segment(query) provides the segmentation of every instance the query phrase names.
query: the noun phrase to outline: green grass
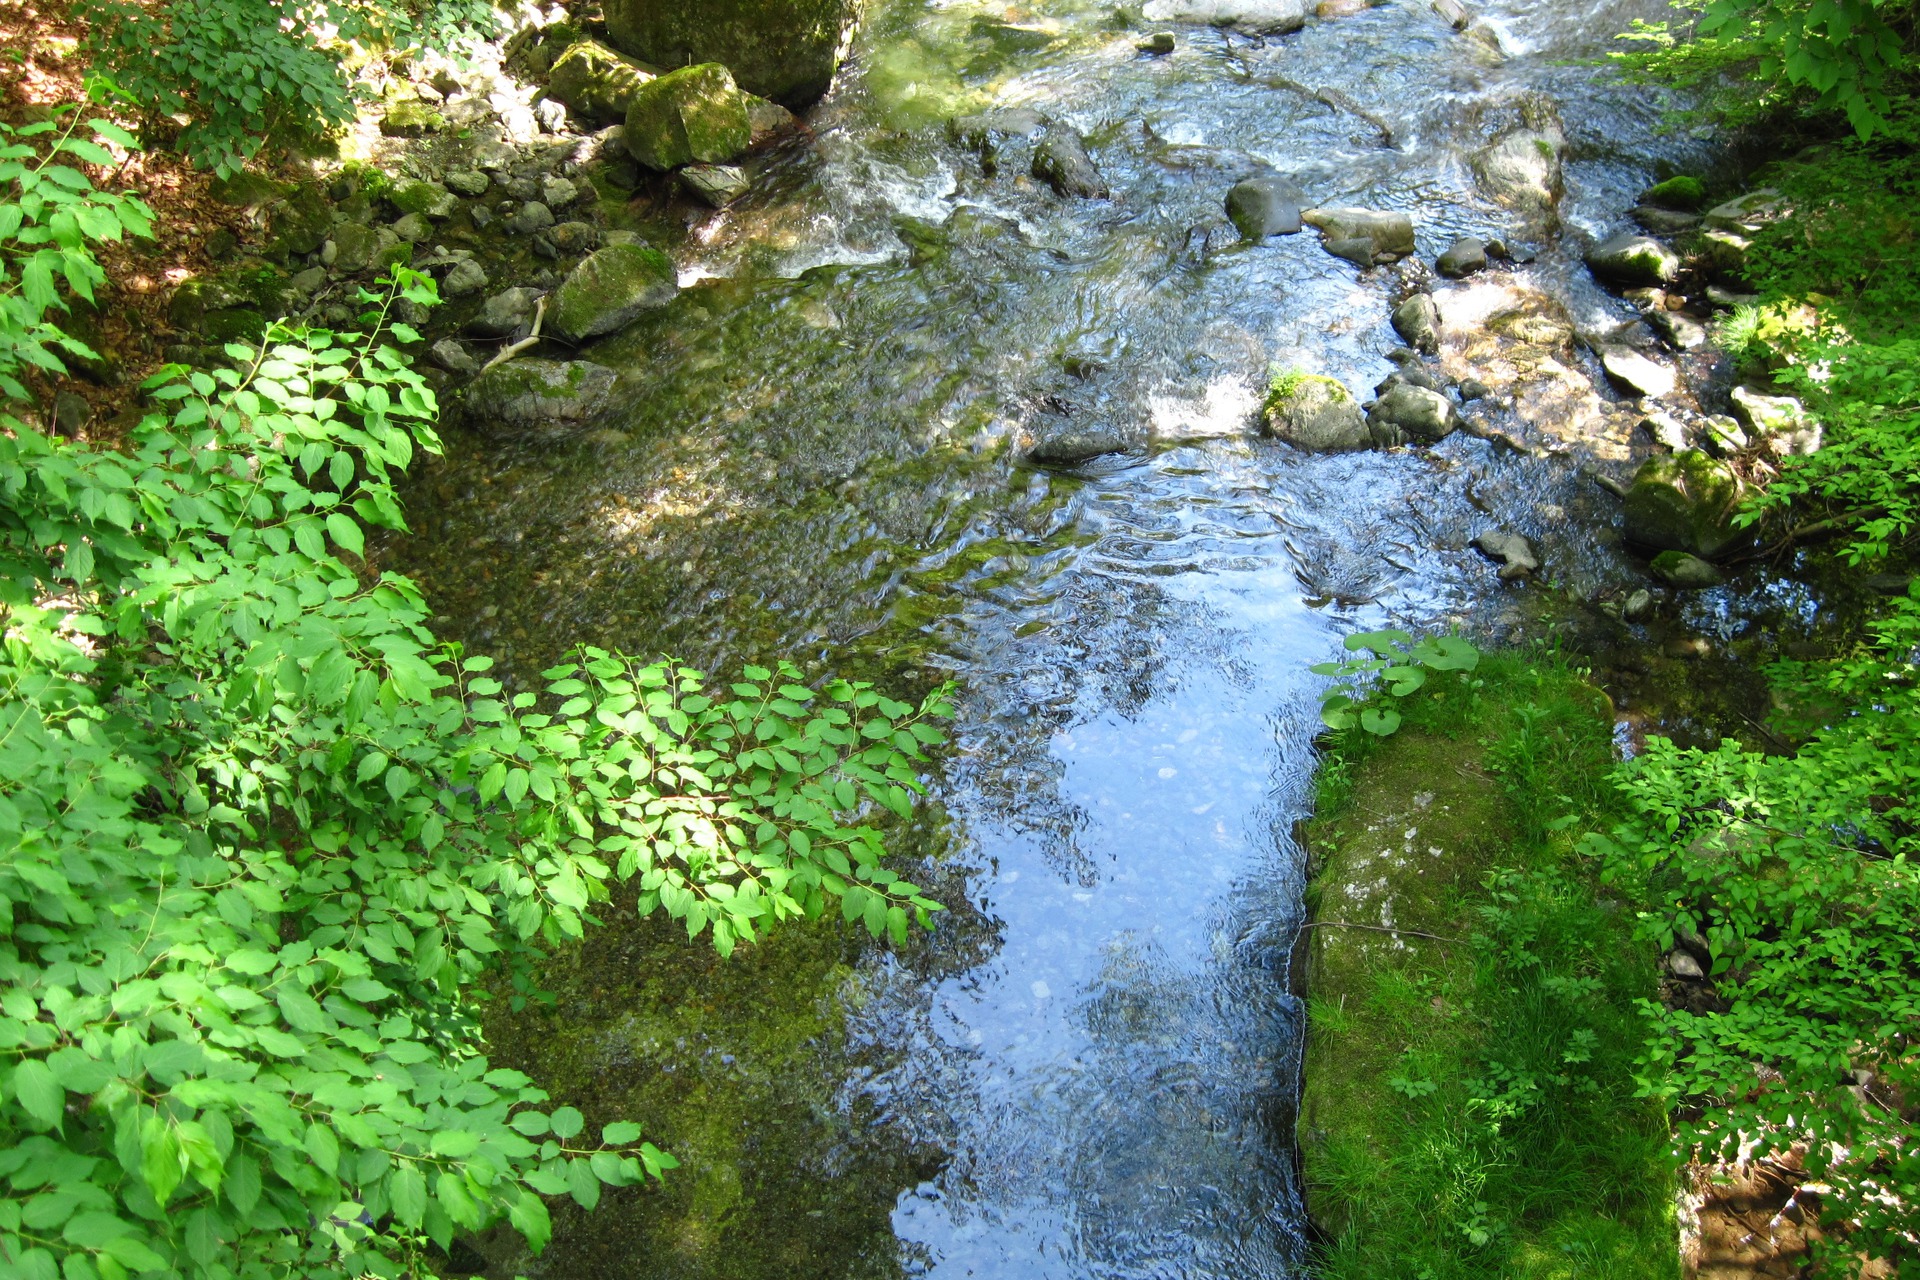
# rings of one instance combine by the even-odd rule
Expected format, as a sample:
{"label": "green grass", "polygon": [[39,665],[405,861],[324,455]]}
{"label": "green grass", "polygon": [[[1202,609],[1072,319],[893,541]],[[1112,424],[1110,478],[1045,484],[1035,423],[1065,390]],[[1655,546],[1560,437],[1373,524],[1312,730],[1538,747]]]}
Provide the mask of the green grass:
{"label": "green grass", "polygon": [[1400,732],[1384,740],[1354,731],[1338,736],[1321,773],[1318,813],[1307,831],[1314,865],[1308,897],[1315,921],[1306,949],[1310,1031],[1299,1131],[1311,1213],[1320,1232],[1319,1273],[1330,1280],[1445,1280],[1496,1277],[1662,1280],[1679,1275],[1667,1123],[1659,1108],[1636,1096],[1631,1072],[1641,1036],[1633,1001],[1653,994],[1656,957],[1632,940],[1631,920],[1601,894],[1574,841],[1612,816],[1610,721],[1604,696],[1551,654],[1490,654],[1471,676],[1445,678],[1397,704],[1406,717]]}

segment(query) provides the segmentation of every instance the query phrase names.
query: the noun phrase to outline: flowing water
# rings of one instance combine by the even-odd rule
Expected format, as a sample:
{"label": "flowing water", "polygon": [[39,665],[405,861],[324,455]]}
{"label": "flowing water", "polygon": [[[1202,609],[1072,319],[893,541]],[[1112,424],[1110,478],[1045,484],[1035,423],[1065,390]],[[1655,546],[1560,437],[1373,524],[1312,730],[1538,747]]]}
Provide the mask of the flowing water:
{"label": "flowing water", "polygon": [[[1579,475],[1582,454],[1510,455],[1460,434],[1431,450],[1309,457],[1250,430],[1271,364],[1328,372],[1361,393],[1389,371],[1391,275],[1329,257],[1312,232],[1243,246],[1221,214],[1225,190],[1262,166],[1290,175],[1310,203],[1413,210],[1426,260],[1460,234],[1508,235],[1512,218],[1476,192],[1466,157],[1532,93],[1556,100],[1569,138],[1563,234],[1517,275],[1566,301],[1577,324],[1605,327],[1633,314],[1589,282],[1577,256],[1657,174],[1703,159],[1658,126],[1649,98],[1582,64],[1654,2],[1501,0],[1481,11],[1504,55],[1405,0],[1268,41],[1186,26],[1171,57],[1143,57],[1109,6],[925,0],[875,13],[807,142],[768,160],[744,205],[696,220],[678,253],[685,293],[592,354],[627,375],[625,406],[607,430],[563,447],[516,452],[457,439],[411,503],[418,537],[396,553],[468,642],[527,666],[582,640],[724,666],[780,655],[910,688],[960,681],[956,747],[938,780],[940,883],[966,898],[932,942],[899,959],[870,949],[856,959],[843,1028],[816,1060],[836,1151],[807,1154],[801,1180],[868,1177],[854,1151],[877,1144],[923,1153],[869,1186],[883,1245],[861,1244],[859,1274],[1251,1280],[1300,1274],[1305,1220],[1290,1138],[1303,1014],[1286,971],[1303,870],[1290,830],[1309,798],[1319,663],[1345,633],[1380,623],[1512,625],[1517,597],[1466,544],[1495,525],[1529,533],[1572,595],[1638,581],[1611,533],[1618,504]],[[1082,129],[1114,195],[1066,201],[1031,180],[1017,143],[992,177],[943,127],[956,111],[1026,106]],[[563,1230],[553,1275],[762,1275],[659,1246],[648,1256],[570,1243]],[[1019,464],[1020,440],[1060,418],[1124,436],[1132,449],[1065,472]],[[619,1014],[580,1006],[604,1053],[588,1076],[621,1072]],[[853,1275],[854,1263],[805,1250],[765,1274]],[[764,1231],[805,1217],[763,1186],[753,1204]],[[1391,129],[1391,146],[1366,119],[1299,89],[1338,91]]]}

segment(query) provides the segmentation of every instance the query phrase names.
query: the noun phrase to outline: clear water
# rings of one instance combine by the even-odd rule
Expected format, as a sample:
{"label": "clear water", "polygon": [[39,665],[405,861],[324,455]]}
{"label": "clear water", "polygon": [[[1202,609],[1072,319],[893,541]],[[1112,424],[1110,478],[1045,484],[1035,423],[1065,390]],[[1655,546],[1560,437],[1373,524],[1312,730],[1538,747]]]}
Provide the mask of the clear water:
{"label": "clear water", "polygon": [[[908,1275],[1250,1280],[1299,1274],[1304,1218],[1290,1140],[1302,1012],[1286,972],[1303,871],[1292,836],[1314,767],[1314,664],[1364,625],[1500,619],[1505,589],[1466,543],[1496,524],[1528,532],[1575,591],[1632,578],[1610,532],[1617,507],[1576,473],[1580,457],[1516,458],[1459,435],[1431,451],[1312,458],[1250,432],[1270,364],[1330,372],[1361,393],[1390,370],[1389,272],[1360,273],[1305,234],[1242,247],[1221,213],[1225,190],[1260,164],[1294,176],[1310,203],[1412,209],[1427,260],[1460,234],[1505,235],[1510,217],[1477,194],[1465,159],[1524,92],[1556,99],[1570,140],[1564,235],[1523,274],[1594,325],[1628,317],[1578,266],[1584,236],[1609,232],[1656,172],[1703,162],[1685,139],[1658,134],[1658,104],[1581,64],[1656,2],[1503,0],[1480,11],[1510,53],[1498,58],[1406,0],[1267,42],[1185,26],[1171,58],[1142,58],[1107,6],[897,3],[874,15],[808,142],[764,163],[753,199],[697,223],[679,255],[685,294],[593,354],[626,373],[627,402],[610,430],[558,449],[518,452],[458,441],[409,508],[420,536],[397,553],[470,642],[529,665],[580,639],[725,666],[781,654],[910,686],[961,681],[957,748],[938,785],[951,836],[945,857],[989,929],[935,964],[867,959],[841,1103],[896,1141],[941,1152],[938,1175],[900,1190],[890,1221]],[[1065,202],[1027,178],[1021,152],[993,179],[945,134],[946,116],[987,106],[1029,106],[1085,130],[1114,198]],[[1057,475],[1018,465],[1012,446],[1039,416],[1060,409],[1127,432],[1136,451]],[[1281,84],[1342,91],[1393,128],[1391,149],[1366,122]],[[1056,36],[1042,43],[994,27],[1009,20]]]}

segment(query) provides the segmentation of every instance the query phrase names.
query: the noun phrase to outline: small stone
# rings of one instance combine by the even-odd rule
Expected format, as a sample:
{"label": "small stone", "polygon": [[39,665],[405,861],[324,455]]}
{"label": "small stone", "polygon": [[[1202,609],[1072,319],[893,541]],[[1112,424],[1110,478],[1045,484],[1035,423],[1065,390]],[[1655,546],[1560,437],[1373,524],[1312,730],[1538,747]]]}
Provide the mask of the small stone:
{"label": "small stone", "polygon": [[479,372],[479,364],[463,344],[454,339],[446,338],[433,344],[429,352],[430,357],[439,367],[456,374],[471,376]]}
{"label": "small stone", "polygon": [[1495,530],[1478,536],[1472,540],[1473,547],[1489,558],[1504,565],[1498,574],[1502,580],[1513,581],[1537,571],[1540,565],[1527,538],[1511,530]]}
{"label": "small stone", "polygon": [[705,63],[682,68],[635,87],[625,117],[624,139],[632,157],[652,169],[665,171],[696,162],[724,164],[751,146],[752,126],[745,99],[727,68],[717,63]]}
{"label": "small stone", "polygon": [[219,227],[209,237],[207,243],[207,251],[210,257],[216,260],[224,260],[231,256],[238,247],[238,239],[231,230],[225,227]]}
{"label": "small stone", "polygon": [[1700,224],[1701,218],[1699,214],[1682,212],[1645,205],[1632,207],[1628,212],[1629,216],[1646,231],[1656,235],[1675,235],[1692,229]]}
{"label": "small stone", "polygon": [[666,254],[650,247],[622,246],[603,249],[584,260],[555,291],[550,317],[555,333],[576,342],[619,330],[644,311],[667,305],[678,292],[677,272]]}
{"label": "small stone", "polygon": [[545,237],[560,254],[569,256],[590,251],[599,243],[600,234],[597,228],[589,223],[577,220],[559,223],[545,233]]}
{"label": "small stone", "polygon": [[1720,555],[1747,535],[1733,523],[1745,493],[1743,482],[1731,468],[1701,451],[1689,449],[1647,458],[1636,473],[1623,506],[1624,533],[1628,541],[1656,550],[1680,550],[1704,557]]}
{"label": "small stone", "polygon": [[1725,580],[1718,568],[1704,559],[1682,551],[1668,550],[1660,553],[1652,559],[1651,568],[1654,575],[1667,585],[1680,589],[1702,589],[1721,585]]}
{"label": "small stone", "polygon": [[1710,304],[1717,309],[1732,310],[1740,307],[1757,305],[1759,300],[1757,295],[1729,289],[1717,284],[1712,284],[1707,287],[1705,294]]}
{"label": "small stone", "polygon": [[60,390],[54,397],[52,418],[56,433],[68,439],[76,438],[92,417],[92,406],[82,397],[72,391]]}
{"label": "small stone", "polygon": [[446,297],[453,298],[468,296],[483,291],[489,283],[487,274],[482,266],[476,260],[466,259],[457,263],[448,272],[441,283],[441,291]]}
{"label": "small stone", "polygon": [[398,238],[411,244],[418,244],[431,240],[433,233],[431,225],[424,216],[416,213],[406,215],[392,224],[392,232]]}
{"label": "small stone", "polygon": [[448,171],[444,177],[444,184],[453,191],[470,198],[481,196],[486,192],[491,183],[490,176],[478,169]]}
{"label": "small stone", "polygon": [[1685,426],[1677,419],[1665,412],[1656,412],[1648,415],[1638,424],[1640,429],[1658,446],[1671,452],[1689,448],[1689,435]]}
{"label": "small stone", "polygon": [[551,260],[557,259],[560,255],[560,250],[547,233],[541,232],[534,235],[531,240],[531,249],[536,256]]}
{"label": "small stone", "polygon": [[446,187],[436,182],[414,180],[400,183],[387,193],[386,200],[399,214],[419,214],[436,221],[446,220],[457,211],[458,201]]}
{"label": "small stone", "polygon": [[547,176],[540,181],[540,200],[551,209],[560,209],[572,204],[578,197],[578,190],[575,183],[569,179],[557,176]]}
{"label": "small stone", "polygon": [[1705,344],[1709,336],[1704,325],[1682,311],[1667,309],[1658,309],[1648,315],[1649,324],[1669,345],[1679,350],[1692,350]]}
{"label": "small stone", "polygon": [[1162,56],[1174,53],[1176,46],[1176,38],[1174,33],[1169,31],[1154,32],[1143,40],[1136,43],[1136,49],[1144,55]]}
{"label": "small stone", "polygon": [[1457,411],[1445,395],[1402,381],[1377,400],[1368,414],[1368,422],[1377,442],[1398,438],[1427,443],[1436,443],[1450,434],[1458,425]]}
{"label": "small stone", "polygon": [[1444,276],[1451,278],[1462,278],[1485,269],[1488,262],[1487,246],[1480,240],[1473,238],[1460,238],[1436,259],[1435,268]]}
{"label": "small stone", "polygon": [[1700,179],[1690,176],[1677,176],[1658,183],[1641,194],[1640,198],[1642,202],[1668,209],[1692,211],[1698,209],[1705,203],[1705,188]]}
{"label": "small stone", "polygon": [[322,266],[331,268],[338,261],[338,246],[334,240],[330,239],[322,244],[320,251],[320,261]]}
{"label": "small stone", "polygon": [[532,108],[515,104],[500,113],[502,130],[509,142],[521,146],[532,143],[540,134],[539,121]]}
{"label": "small stone", "polygon": [[480,312],[466,323],[467,331],[477,337],[490,338],[511,337],[530,327],[538,299],[542,296],[542,290],[526,287],[514,287],[486,299]]}
{"label": "small stone", "polygon": [[546,98],[536,103],[532,109],[536,123],[546,132],[554,134],[565,133],[567,115],[565,104],[551,98]]}
{"label": "small stone", "polygon": [[1440,320],[1437,306],[1430,294],[1419,293],[1411,296],[1396,306],[1392,314],[1392,323],[1395,330],[1412,348],[1430,354],[1438,350]]}
{"label": "small stone", "polygon": [[1736,420],[1725,415],[1711,415],[1703,420],[1701,434],[1701,442],[1706,452],[1717,458],[1727,458],[1747,449],[1752,441]]}
{"label": "small stone", "polygon": [[380,236],[373,228],[352,222],[341,224],[334,228],[332,242],[335,248],[334,270],[342,274],[355,274],[369,267],[380,246]]}
{"label": "small stone", "polygon": [[468,386],[460,401],[463,416],[481,433],[497,438],[554,439],[588,430],[609,405],[618,376],[612,369],[587,361],[564,362],[524,357],[493,366]]}
{"label": "small stone", "polygon": [[1671,248],[1657,240],[1630,232],[1623,232],[1595,246],[1586,256],[1586,262],[1596,277],[1613,284],[1627,286],[1658,286],[1672,281],[1679,274],[1680,260]]}
{"label": "small stone", "polygon": [[469,216],[476,229],[485,230],[495,219],[495,213],[483,205],[475,205],[470,211]]}
{"label": "small stone", "polygon": [[1665,956],[1667,969],[1675,976],[1686,980],[1703,981],[1706,976],[1698,961],[1684,950],[1676,949]]}
{"label": "small stone", "polygon": [[438,132],[446,127],[446,118],[430,105],[414,99],[393,104],[384,113],[380,127],[382,134],[389,137],[419,137],[432,132]]}
{"label": "small stone", "polygon": [[530,200],[520,207],[506,222],[507,228],[515,234],[531,235],[544,230],[554,225],[555,219],[550,209],[543,202]]}
{"label": "small stone", "polygon": [[1320,0],[1315,9],[1315,15],[1324,20],[1352,16],[1366,12],[1371,6],[1371,0]]}
{"label": "small stone", "polygon": [[328,273],[324,266],[315,266],[295,274],[289,281],[289,286],[294,293],[303,298],[310,297],[326,284]]}
{"label": "small stone", "polygon": [[1645,588],[1637,588],[1627,596],[1623,606],[1623,617],[1629,622],[1639,622],[1651,613],[1654,602],[1653,594]]}
{"label": "small stone", "polygon": [[1483,399],[1491,395],[1491,389],[1478,379],[1469,377],[1459,382],[1457,390],[1462,403]]}
{"label": "small stone", "polygon": [[1608,347],[1601,352],[1602,364],[1609,377],[1620,386],[1638,396],[1657,398],[1671,394],[1677,386],[1677,376],[1674,370],[1628,347]]}
{"label": "small stone", "polygon": [[1322,240],[1322,247],[1330,255],[1353,263],[1363,269],[1369,269],[1376,263],[1376,243],[1368,238],[1352,237],[1348,238]]}
{"label": "small stone", "polygon": [[698,164],[688,166],[680,171],[679,176],[682,185],[689,193],[715,209],[723,209],[745,194],[750,187],[745,171],[735,166]]}
{"label": "small stone", "polygon": [[1353,260],[1358,260],[1334,249],[1332,243],[1357,239],[1369,241],[1371,248],[1371,259],[1392,261],[1415,253],[1414,225],[1410,214],[1394,211],[1378,211],[1349,207],[1307,209],[1302,215],[1303,221],[1321,231],[1327,242],[1328,252]]}
{"label": "small stone", "polygon": [[1109,187],[1090,155],[1080,134],[1069,126],[1058,123],[1049,129],[1044,139],[1035,147],[1031,167],[1032,175],[1051,186],[1058,195],[1068,198],[1103,199],[1110,195]]}
{"label": "small stone", "polygon": [[1267,433],[1303,450],[1313,452],[1340,452],[1366,448],[1371,440],[1363,412],[1345,385],[1330,377],[1295,373],[1276,380],[1262,418]]}

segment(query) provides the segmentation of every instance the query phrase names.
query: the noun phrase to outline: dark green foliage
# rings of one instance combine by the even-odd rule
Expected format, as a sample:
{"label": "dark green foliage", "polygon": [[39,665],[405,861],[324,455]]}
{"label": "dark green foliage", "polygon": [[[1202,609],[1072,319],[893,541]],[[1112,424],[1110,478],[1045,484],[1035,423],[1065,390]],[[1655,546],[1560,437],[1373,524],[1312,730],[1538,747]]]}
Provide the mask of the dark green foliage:
{"label": "dark green foliage", "polygon": [[473,0],[428,0],[417,9],[393,0],[307,0],[293,5],[272,0],[164,0],[156,5],[127,0],[76,0],[76,11],[89,22],[88,48],[99,68],[134,107],[153,116],[185,114],[191,121],[177,144],[198,164],[225,175],[235,172],[277,131],[296,138],[322,133],[351,121],[357,109],[354,88],[342,61],[353,45],[402,45],[410,39],[440,48],[471,27],[491,29],[492,9]]}

